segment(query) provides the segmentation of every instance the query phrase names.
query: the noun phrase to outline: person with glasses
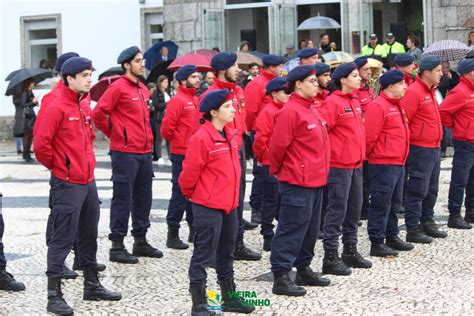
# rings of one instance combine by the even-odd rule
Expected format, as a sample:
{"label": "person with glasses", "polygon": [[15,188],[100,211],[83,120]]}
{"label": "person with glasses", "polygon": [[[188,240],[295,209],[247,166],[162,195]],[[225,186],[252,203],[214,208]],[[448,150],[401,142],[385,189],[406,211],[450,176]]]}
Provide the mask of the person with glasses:
{"label": "person with glasses", "polygon": [[[112,165],[113,194],[110,212],[110,231],[109,238],[112,242],[112,248],[110,249],[109,260],[113,262],[132,264],[138,263],[138,256],[159,258],[163,256],[162,252],[150,245],[146,240],[146,236],[150,223],[149,217],[152,203],[152,180],[153,176],[152,157],[152,150],[153,136],[149,120],[148,102],[150,98],[148,90],[144,84],[139,81],[144,72],[145,61],[142,53],[138,47],[132,46],[121,52],[117,60],[125,72],[123,76],[109,86],[95,107],[92,116],[95,125],[100,130],[110,139],[110,153]],[[123,242],[128,230],[128,222],[131,214],[132,220],[132,229],[131,233],[134,237],[133,256],[128,252]]]}

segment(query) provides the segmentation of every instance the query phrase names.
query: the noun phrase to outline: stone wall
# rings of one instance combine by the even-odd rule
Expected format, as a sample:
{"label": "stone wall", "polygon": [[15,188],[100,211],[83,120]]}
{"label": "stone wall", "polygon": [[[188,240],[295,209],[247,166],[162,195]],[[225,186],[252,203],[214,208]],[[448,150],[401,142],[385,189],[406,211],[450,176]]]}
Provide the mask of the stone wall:
{"label": "stone wall", "polygon": [[14,117],[12,116],[0,116],[0,141],[10,140],[14,140],[13,133],[14,121]]}
{"label": "stone wall", "polygon": [[468,33],[474,29],[467,29],[462,26],[468,18],[474,16],[474,6],[472,0],[426,0],[428,7],[432,9],[428,12],[428,43],[432,43],[444,39],[452,39],[467,43]]}

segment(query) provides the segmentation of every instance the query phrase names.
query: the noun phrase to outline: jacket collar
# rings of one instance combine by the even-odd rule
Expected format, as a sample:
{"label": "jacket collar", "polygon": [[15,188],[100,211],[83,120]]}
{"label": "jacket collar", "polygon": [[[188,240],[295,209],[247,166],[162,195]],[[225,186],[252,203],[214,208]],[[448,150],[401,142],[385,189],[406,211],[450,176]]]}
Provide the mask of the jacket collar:
{"label": "jacket collar", "polygon": [[473,82],[464,76],[462,74],[460,77],[460,81],[467,85],[471,90],[474,90],[474,82]]}
{"label": "jacket collar", "polygon": [[214,83],[213,85],[217,85],[215,86],[221,89],[228,89],[231,91],[236,88],[237,83],[235,82],[226,82],[222,81],[217,78],[215,78]]}
{"label": "jacket collar", "polygon": [[277,77],[277,76],[270,72],[265,70],[263,70],[261,74],[261,76],[267,78],[269,80],[271,80]]}
{"label": "jacket collar", "polygon": [[88,93],[80,94],[74,91],[67,86],[63,84],[60,86],[58,86],[62,93],[68,100],[78,104],[81,101],[87,97]]}
{"label": "jacket collar", "polygon": [[277,108],[280,109],[284,106],[285,103],[274,101],[276,100],[272,100],[269,102]]}
{"label": "jacket collar", "polygon": [[181,85],[178,88],[178,93],[181,93],[192,97],[197,93],[198,89],[196,88],[188,88]]}
{"label": "jacket collar", "polygon": [[289,102],[290,101],[294,101],[299,104],[309,109],[312,105],[313,104],[313,100],[312,98],[310,99],[303,97],[297,93],[296,92],[292,92],[290,96]]}
{"label": "jacket collar", "polygon": [[318,98],[322,100],[325,100],[329,93],[328,90],[324,89],[322,89],[320,93],[319,91],[316,96]]}
{"label": "jacket collar", "polygon": [[346,99],[352,100],[354,97],[355,96],[351,93],[344,93],[340,90],[336,90],[332,93]]}
{"label": "jacket collar", "polygon": [[143,88],[141,83],[139,79],[135,82],[127,76],[125,75],[123,75],[120,77],[130,84],[139,88]]}
{"label": "jacket collar", "polygon": [[399,105],[400,101],[400,99],[392,98],[388,97],[387,94],[386,94],[382,91],[380,94],[380,96],[390,103],[394,105]]}
{"label": "jacket collar", "polygon": [[214,126],[210,121],[206,120],[205,121],[204,125],[203,123],[203,128],[207,131],[214,141],[230,141],[236,134],[236,130],[234,130],[230,128],[226,125],[224,126],[224,130],[227,139],[224,139],[222,135]]}
{"label": "jacket collar", "polygon": [[435,84],[430,87],[421,79],[420,75],[417,75],[415,80],[428,92],[433,95],[434,91],[433,89],[436,88],[437,85]]}

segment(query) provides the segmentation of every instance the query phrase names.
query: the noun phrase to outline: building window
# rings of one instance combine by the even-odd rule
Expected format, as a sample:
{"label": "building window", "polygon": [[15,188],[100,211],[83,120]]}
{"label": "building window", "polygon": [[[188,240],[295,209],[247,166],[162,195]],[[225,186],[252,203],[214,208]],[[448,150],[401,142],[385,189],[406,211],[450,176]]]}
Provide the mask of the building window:
{"label": "building window", "polygon": [[142,11],[142,46],[144,50],[146,50],[155,44],[164,41],[163,26],[163,17],[161,8],[143,8]]}

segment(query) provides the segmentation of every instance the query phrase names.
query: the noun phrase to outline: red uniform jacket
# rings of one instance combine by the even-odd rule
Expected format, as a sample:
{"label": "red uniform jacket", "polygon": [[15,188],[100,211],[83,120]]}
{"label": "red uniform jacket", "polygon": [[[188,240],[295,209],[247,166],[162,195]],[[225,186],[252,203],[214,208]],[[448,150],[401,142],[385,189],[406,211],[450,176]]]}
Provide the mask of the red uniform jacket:
{"label": "red uniform jacket", "polygon": [[98,129],[102,131],[110,140],[110,150],[129,153],[145,154],[152,152],[152,147],[153,137],[149,120],[149,113],[148,102],[150,98],[149,92],[145,85],[140,82],[135,83],[125,75],[111,84],[99,100],[92,113],[93,120]]}
{"label": "red uniform jacket", "polygon": [[439,111],[443,125],[449,128],[452,128],[452,133],[453,139],[463,141],[474,142],[474,83],[464,76],[461,76],[459,84],[449,92],[445,100],[440,105]]}
{"label": "red uniform jacket", "polygon": [[246,121],[246,125],[248,130],[252,131],[256,130],[255,122],[258,115],[264,106],[271,101],[271,96],[266,95],[266,86],[270,80],[271,80],[277,76],[264,70],[262,70],[262,73],[254,79],[249,82],[245,88]]}
{"label": "red uniform jacket", "polygon": [[328,125],[329,133],[329,137],[331,145],[331,167],[336,168],[353,169],[361,167],[365,158],[366,149],[365,146],[365,129],[363,119],[363,114],[358,99],[352,93],[344,94],[339,90],[335,90],[324,102],[322,108],[322,114]]}
{"label": "red uniform jacket", "polygon": [[44,95],[41,101],[40,107],[38,112],[37,119],[38,120],[42,114],[47,108],[58,94],[60,94],[61,89],[64,85],[63,80],[59,80],[55,88],[54,87],[51,91]]}
{"label": "red uniform jacket", "polygon": [[439,148],[443,135],[442,126],[434,89],[427,86],[417,75],[415,82],[407,88],[405,95],[400,102],[401,106],[405,111],[407,116],[410,128],[410,144],[422,147],[431,148]]}
{"label": "red uniform jacket", "polygon": [[326,122],[315,109],[313,105],[313,100],[302,97],[296,93],[292,93],[288,102],[284,105],[282,109],[276,113],[273,131],[270,141],[269,149],[270,173],[277,175],[278,181],[300,186],[314,188],[326,185],[329,170],[330,154],[330,148]]}
{"label": "red uniform jacket", "polygon": [[320,111],[322,104],[327,97],[328,97],[329,93],[327,90],[322,90],[322,91],[317,93],[317,94],[313,99],[313,106],[319,111]]}
{"label": "red uniform jacket", "polygon": [[64,181],[79,184],[86,184],[93,181],[96,162],[93,147],[95,136],[94,130],[91,119],[91,111],[89,102],[81,102],[88,99],[85,94],[79,100],[79,95],[75,92],[67,87],[62,85],[56,93],[54,100],[50,103],[45,111],[41,120],[37,122],[34,145],[34,149],[37,160],[47,168],[50,169],[55,177]]}
{"label": "red uniform jacket", "polygon": [[377,98],[367,106],[365,113],[366,139],[367,155],[370,164],[379,164],[404,165],[409,153],[409,128],[406,116],[404,111],[400,106],[400,99],[392,99],[382,92]]}
{"label": "red uniform jacket", "polygon": [[[228,123],[228,126],[238,131],[237,141],[239,148],[242,146],[242,138],[243,134],[247,131],[245,120],[246,111],[245,106],[245,101],[243,89],[235,83],[228,82],[224,82],[216,78],[213,85],[206,90],[199,98],[199,104],[208,92],[216,90],[228,89],[230,91],[232,100],[233,100],[233,105],[236,110],[235,117],[233,122]],[[199,119],[196,119],[195,131],[199,128]],[[197,117],[199,118],[203,115],[199,111]]]}
{"label": "red uniform jacket", "polygon": [[262,110],[259,114],[256,121],[256,132],[254,141],[253,146],[253,150],[256,160],[260,163],[266,166],[270,166],[270,161],[268,155],[270,138],[272,134],[273,130],[275,114],[283,107],[284,103],[275,102],[274,100],[271,100]]}
{"label": "red uniform jacket", "polygon": [[406,72],[404,72],[404,80],[407,86],[407,87],[411,85],[411,84],[415,82],[416,81],[412,78],[412,74],[410,74]]}
{"label": "red uniform jacket", "polygon": [[179,86],[177,94],[168,102],[160,131],[163,138],[170,142],[170,150],[172,154],[185,155],[189,139],[193,132],[198,103],[198,99],[195,95],[197,89]]}
{"label": "red uniform jacket", "polygon": [[222,136],[210,122],[206,121],[196,133],[190,138],[188,147],[183,165],[183,170],[179,177],[179,184],[184,196],[193,202],[207,207],[222,210],[227,214],[237,207],[239,202],[240,178],[241,174],[239,158],[239,151],[237,143],[237,131],[225,125],[224,130],[226,135],[226,139]]}
{"label": "red uniform jacket", "polygon": [[373,101],[376,97],[371,86],[367,84],[361,84],[359,90],[353,92],[353,95],[357,97],[360,103],[360,106],[363,112],[365,112],[366,106]]}

